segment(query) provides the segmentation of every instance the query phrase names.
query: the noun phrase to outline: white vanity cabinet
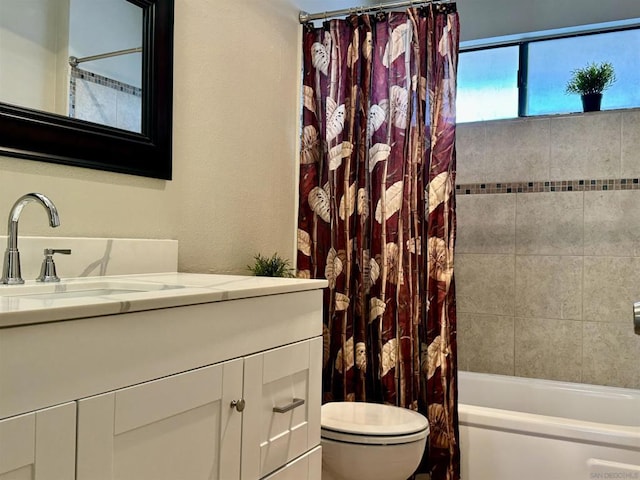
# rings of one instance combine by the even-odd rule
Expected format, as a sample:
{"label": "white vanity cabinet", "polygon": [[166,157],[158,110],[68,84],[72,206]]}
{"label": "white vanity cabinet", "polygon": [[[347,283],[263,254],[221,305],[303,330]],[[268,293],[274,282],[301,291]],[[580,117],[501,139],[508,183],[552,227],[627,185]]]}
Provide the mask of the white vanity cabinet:
{"label": "white vanity cabinet", "polygon": [[320,480],[321,463],[320,440],[322,292],[315,283],[312,288],[272,295],[255,295],[240,299],[51,322],[18,325],[0,328],[0,480],[261,480]]}
{"label": "white vanity cabinet", "polygon": [[[78,401],[78,431],[77,480],[151,479],[156,480],[245,480],[256,480],[266,476],[318,446],[320,431],[320,368],[322,341],[316,338],[264,352],[84,399]],[[309,468],[302,460],[287,468],[291,472]],[[232,401],[243,401],[240,413]]]}
{"label": "white vanity cabinet", "polygon": [[6,419],[0,421],[0,480],[49,480],[74,479],[75,466],[76,434],[76,404],[73,402]]}

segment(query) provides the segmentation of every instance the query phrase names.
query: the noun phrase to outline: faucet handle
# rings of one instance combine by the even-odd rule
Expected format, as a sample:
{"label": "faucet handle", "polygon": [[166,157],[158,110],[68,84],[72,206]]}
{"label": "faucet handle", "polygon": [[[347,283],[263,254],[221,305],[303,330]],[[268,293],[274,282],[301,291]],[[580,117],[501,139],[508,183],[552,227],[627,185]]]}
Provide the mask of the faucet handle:
{"label": "faucet handle", "polygon": [[71,249],[44,249],[44,255],[45,257],[43,261],[40,274],[35,281],[42,282],[59,282],[61,278],[57,277],[55,263],[53,259],[53,255],[57,253],[67,255],[71,254]]}
{"label": "faucet handle", "polygon": [[70,255],[71,253],[71,249],[44,249],[44,255],[52,255],[57,253],[61,254]]}

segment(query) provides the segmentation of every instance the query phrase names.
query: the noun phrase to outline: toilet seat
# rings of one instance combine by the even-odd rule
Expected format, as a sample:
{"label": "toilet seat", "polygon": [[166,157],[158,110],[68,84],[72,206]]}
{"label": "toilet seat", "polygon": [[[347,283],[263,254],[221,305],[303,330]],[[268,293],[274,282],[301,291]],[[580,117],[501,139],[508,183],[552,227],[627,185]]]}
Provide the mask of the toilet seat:
{"label": "toilet seat", "polygon": [[389,445],[407,443],[421,440],[427,436],[429,432],[428,420],[422,415],[412,410],[388,405],[358,402],[331,402],[322,406],[321,419],[321,436],[326,439],[340,442],[375,445]]}

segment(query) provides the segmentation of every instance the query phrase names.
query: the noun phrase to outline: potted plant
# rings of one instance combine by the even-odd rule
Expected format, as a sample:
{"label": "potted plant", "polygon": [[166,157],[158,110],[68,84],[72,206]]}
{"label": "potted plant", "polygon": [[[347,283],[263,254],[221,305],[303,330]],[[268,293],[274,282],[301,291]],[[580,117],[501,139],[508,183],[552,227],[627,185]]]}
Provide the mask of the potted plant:
{"label": "potted plant", "polygon": [[583,68],[577,69],[572,71],[572,75],[566,87],[566,92],[580,94],[582,100],[584,112],[595,111],[599,111],[601,106],[602,92],[613,84],[616,79],[614,69],[612,64],[608,62],[604,62],[600,64],[592,63]]}
{"label": "potted plant", "polygon": [[271,258],[263,257],[259,254],[254,256],[255,262],[253,266],[246,266],[255,276],[282,277],[293,277],[293,270],[289,263],[289,260],[281,258],[275,252]]}

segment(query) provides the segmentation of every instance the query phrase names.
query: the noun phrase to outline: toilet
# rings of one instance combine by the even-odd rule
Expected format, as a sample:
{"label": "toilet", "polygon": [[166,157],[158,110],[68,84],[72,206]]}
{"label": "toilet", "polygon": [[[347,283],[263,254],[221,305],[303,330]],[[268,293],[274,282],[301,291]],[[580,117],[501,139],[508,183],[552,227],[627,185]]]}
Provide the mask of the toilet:
{"label": "toilet", "polygon": [[419,465],[423,455],[429,432],[428,420],[421,414],[408,409],[387,405],[357,402],[331,402],[322,406],[321,415],[322,474],[322,480],[405,480],[413,474]]}

